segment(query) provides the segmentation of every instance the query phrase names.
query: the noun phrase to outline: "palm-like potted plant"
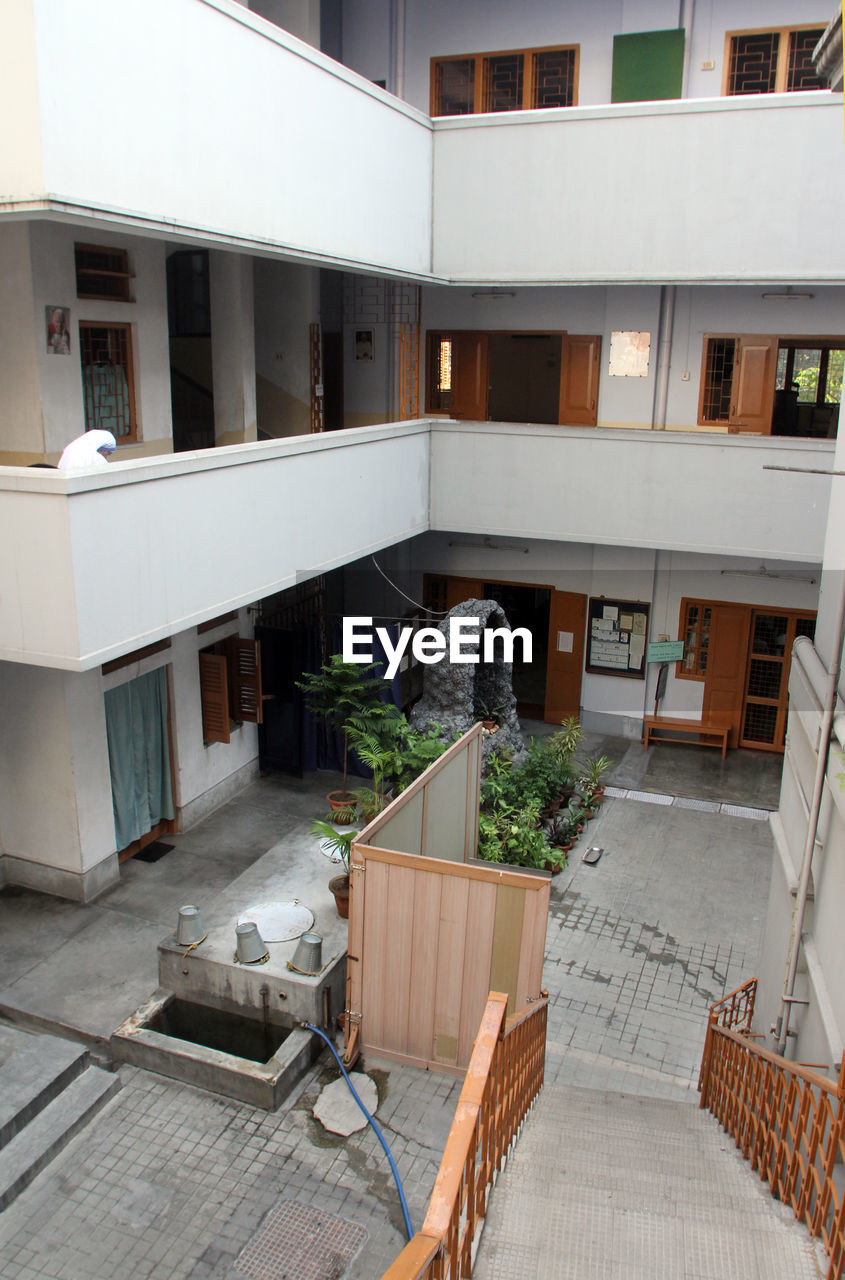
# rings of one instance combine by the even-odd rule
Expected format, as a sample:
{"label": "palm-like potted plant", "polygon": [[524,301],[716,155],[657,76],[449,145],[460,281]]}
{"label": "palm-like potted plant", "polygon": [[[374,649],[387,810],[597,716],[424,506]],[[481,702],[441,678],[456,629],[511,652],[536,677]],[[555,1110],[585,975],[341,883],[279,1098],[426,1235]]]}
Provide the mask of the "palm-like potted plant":
{"label": "palm-like potted plant", "polygon": [[345,919],[349,917],[350,863],[352,843],[358,832],[353,830],[339,832],[329,821],[322,819],[315,819],[312,823],[310,830],[312,834],[320,837],[320,850],[330,861],[343,866],[343,872],[329,881],[329,888],[334,896],[339,916]]}
{"label": "palm-like potted plant", "polygon": [[587,757],[582,768],[578,784],[586,810],[593,811],[601,804],[604,796],[605,786],[602,781],[603,776],[613,763],[611,759],[603,754],[595,757]]}
{"label": "palm-like potted plant", "polygon": [[301,681],[297,681],[297,687],[303,691],[308,709],[328,726],[343,733],[343,784],[341,790],[330,792],[327,799],[331,809],[339,815],[338,822],[351,821],[356,805],[356,794],[349,790],[347,781],[348,771],[349,731],[353,725],[362,730],[377,719],[400,714],[396,708],[382,700],[382,682],[376,674],[376,664],[345,663],[340,654],[334,654],[319,672],[306,674]]}

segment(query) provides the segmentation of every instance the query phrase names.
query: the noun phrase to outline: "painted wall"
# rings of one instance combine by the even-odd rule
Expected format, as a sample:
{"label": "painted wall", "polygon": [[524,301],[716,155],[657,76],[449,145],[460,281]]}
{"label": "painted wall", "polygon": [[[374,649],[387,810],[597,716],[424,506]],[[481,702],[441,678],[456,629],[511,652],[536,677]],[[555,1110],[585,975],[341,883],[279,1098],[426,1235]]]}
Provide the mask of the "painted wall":
{"label": "painted wall", "polygon": [[211,330],[212,334],[212,378],[214,402],[215,445],[222,446],[256,439],[256,390],[253,280],[252,261],[245,256],[214,250],[209,256]]}
{"label": "painted wall", "polygon": [[[739,97],[710,101],[655,103],[445,118],[435,121],[433,271],[438,275],[469,282],[644,281],[841,279],[842,272],[825,250],[836,234],[836,212],[845,198],[845,169],[827,162],[841,144],[842,104],[840,95],[808,93]],[[806,201],[822,170],[825,174],[825,200]],[[788,180],[784,179],[784,155],[790,156]],[[502,175],[507,175],[507,198],[503,198]]]}
{"label": "painted wall", "polygon": [[256,258],[254,262],[255,334],[255,363],[259,430],[274,438],[310,432],[310,369],[309,324],[319,319],[319,276],[316,268]]}
{"label": "painted wall", "polygon": [[[76,669],[93,666],[417,533],[428,526],[428,432],[424,424],[403,424],[357,432],[339,432],[109,465],[94,472],[54,473],[0,467],[0,521],[8,520],[14,538],[0,544],[0,590],[8,603],[0,616],[2,657]],[[121,545],[120,574],[91,571],[102,562],[104,530],[131,529]],[[42,532],[48,519],[54,520],[55,540]]]}
{"label": "painted wall", "polygon": [[4,750],[0,759],[0,849],[7,859],[7,878],[17,883],[36,883],[46,866],[56,873],[41,883],[58,893],[82,897],[82,877],[114,854],[115,846],[104,713],[99,672],[79,674],[1,663],[0,668],[0,706],[4,719]]}
{"label": "painted wall", "polygon": [[[554,288],[514,288],[512,297],[506,294],[478,296],[470,287],[425,286],[422,291],[422,333],[452,329],[561,331],[602,335],[597,415],[599,427],[651,427],[658,352],[660,289],[656,286],[609,286]],[[845,288],[813,285],[808,291],[814,296],[801,300],[765,300],[762,286],[679,287],[676,291],[667,409],[667,428],[696,428],[705,334],[761,333],[782,336],[845,336]],[[609,367],[611,333],[630,330],[651,333],[648,373],[645,377],[610,376]]]}
{"label": "painted wall", "polygon": [[[819,585],[805,565],[767,560],[768,572],[793,576],[762,578],[759,561],[604,545],[492,537],[494,550],[455,544],[453,533],[426,534],[412,542],[410,566],[417,578],[395,575],[411,596],[422,599],[423,573],[442,573],[495,582],[526,583],[584,595],[650,602],[649,641],[655,641],[664,635],[678,640],[681,600],[688,597],[815,610]],[[589,719],[610,715],[618,721],[618,729],[639,737],[641,716],[653,708],[658,665],[647,668],[646,681],[583,673],[582,704]],[[696,717],[702,709],[703,683],[675,678],[674,663],[669,669],[663,714]],[[365,564],[359,579],[362,591],[368,587]],[[368,610],[378,597],[367,596]]]}
{"label": "painted wall", "polygon": [[[484,535],[493,531],[504,536],[556,538],[560,540],[750,557],[788,559],[818,565],[823,542],[830,480],[824,476],[762,470],[767,465],[828,468],[833,450],[832,441],[780,441],[764,437],[716,436],[672,432],[588,431],[564,427],[512,427],[506,424],[432,424],[431,527]],[[473,476],[473,496],[467,495],[466,476]]]}
{"label": "painted wall", "polygon": [[[131,323],[139,443],[120,446],[116,458],[171,451],[172,437],[164,257],[164,245],[161,241],[115,235],[113,231],[81,229],[58,223],[37,221],[0,226],[0,250],[6,270],[0,270],[0,323],[6,331],[0,358],[3,362],[2,459],[23,465],[42,460],[57,462],[63,447],[85,429],[79,343],[79,320]],[[127,248],[132,272],[132,302],[77,299],[73,243],[77,241]],[[70,354],[51,354],[47,352],[45,311],[49,305],[70,308]]]}
{"label": "painted wall", "polygon": [[[27,0],[35,12],[44,186],[34,194],[120,223],[131,216],[176,237],[181,229],[199,229],[200,238],[357,263],[413,274],[429,268],[431,127],[426,119],[296,38],[231,0],[133,0],[105,7],[96,0],[79,0],[72,12],[43,0]],[[102,103],[108,102],[109,136],[118,140],[104,166],[101,148],[90,146],[91,122],[102,118]],[[0,189],[17,200],[32,198],[32,181],[23,189],[12,165],[13,186],[3,174]],[[76,67],[96,64],[97,76],[79,78]],[[219,82],[221,67],[226,68],[224,93]]]}
{"label": "painted wall", "polygon": [[[610,102],[613,35],[677,27],[679,15],[678,0],[604,0],[600,6],[587,0],[575,0],[562,6],[555,0],[530,0],[516,7],[507,0],[476,0],[458,5],[445,0],[406,0],[405,93],[407,100],[426,112],[429,108],[430,58],[443,56],[571,44],[580,45],[579,102],[584,105]],[[828,24],[830,6],[819,7],[813,0],[769,0],[762,14],[759,0],[695,0],[691,34],[688,97],[720,96],[726,31],[804,23]],[[343,50],[345,63],[371,78],[382,78],[389,73],[389,6],[386,0],[343,0]],[[713,69],[703,68],[702,62],[714,61]]]}

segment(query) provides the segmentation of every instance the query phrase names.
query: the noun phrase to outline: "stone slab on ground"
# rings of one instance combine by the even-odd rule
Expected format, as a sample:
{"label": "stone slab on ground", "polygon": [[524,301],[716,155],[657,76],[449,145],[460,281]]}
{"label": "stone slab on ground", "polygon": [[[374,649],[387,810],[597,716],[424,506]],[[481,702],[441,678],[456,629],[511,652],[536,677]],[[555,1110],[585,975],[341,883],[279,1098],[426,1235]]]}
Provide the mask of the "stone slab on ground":
{"label": "stone slab on ground", "polygon": [[[369,1122],[351,1092],[345,1079],[341,1077],[323,1089],[314,1108],[314,1116],[328,1132],[344,1136],[348,1136],[363,1129]],[[369,1076],[360,1072],[350,1072],[349,1077],[353,1087],[369,1113],[374,1116],[378,1103],[378,1093],[376,1084]]]}

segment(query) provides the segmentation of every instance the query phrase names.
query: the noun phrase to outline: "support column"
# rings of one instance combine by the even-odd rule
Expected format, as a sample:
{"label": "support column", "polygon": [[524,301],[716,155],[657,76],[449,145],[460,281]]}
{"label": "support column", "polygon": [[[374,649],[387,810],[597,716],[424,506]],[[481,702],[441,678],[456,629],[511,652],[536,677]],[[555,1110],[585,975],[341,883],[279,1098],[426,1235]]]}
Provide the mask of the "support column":
{"label": "support column", "polygon": [[256,440],[255,339],[253,304],[253,265],[251,257],[212,250],[209,254],[213,384],[216,447]]}

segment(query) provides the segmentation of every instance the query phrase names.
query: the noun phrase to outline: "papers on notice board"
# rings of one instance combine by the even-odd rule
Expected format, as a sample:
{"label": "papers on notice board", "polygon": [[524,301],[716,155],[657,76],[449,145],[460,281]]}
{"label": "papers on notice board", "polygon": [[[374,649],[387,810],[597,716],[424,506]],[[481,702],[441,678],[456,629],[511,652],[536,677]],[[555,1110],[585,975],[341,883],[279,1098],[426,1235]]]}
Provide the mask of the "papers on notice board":
{"label": "papers on notice board", "polygon": [[630,676],[642,679],[645,675],[645,660],[648,629],[649,603],[611,602],[602,598],[590,600],[589,609],[587,671],[594,673]]}

